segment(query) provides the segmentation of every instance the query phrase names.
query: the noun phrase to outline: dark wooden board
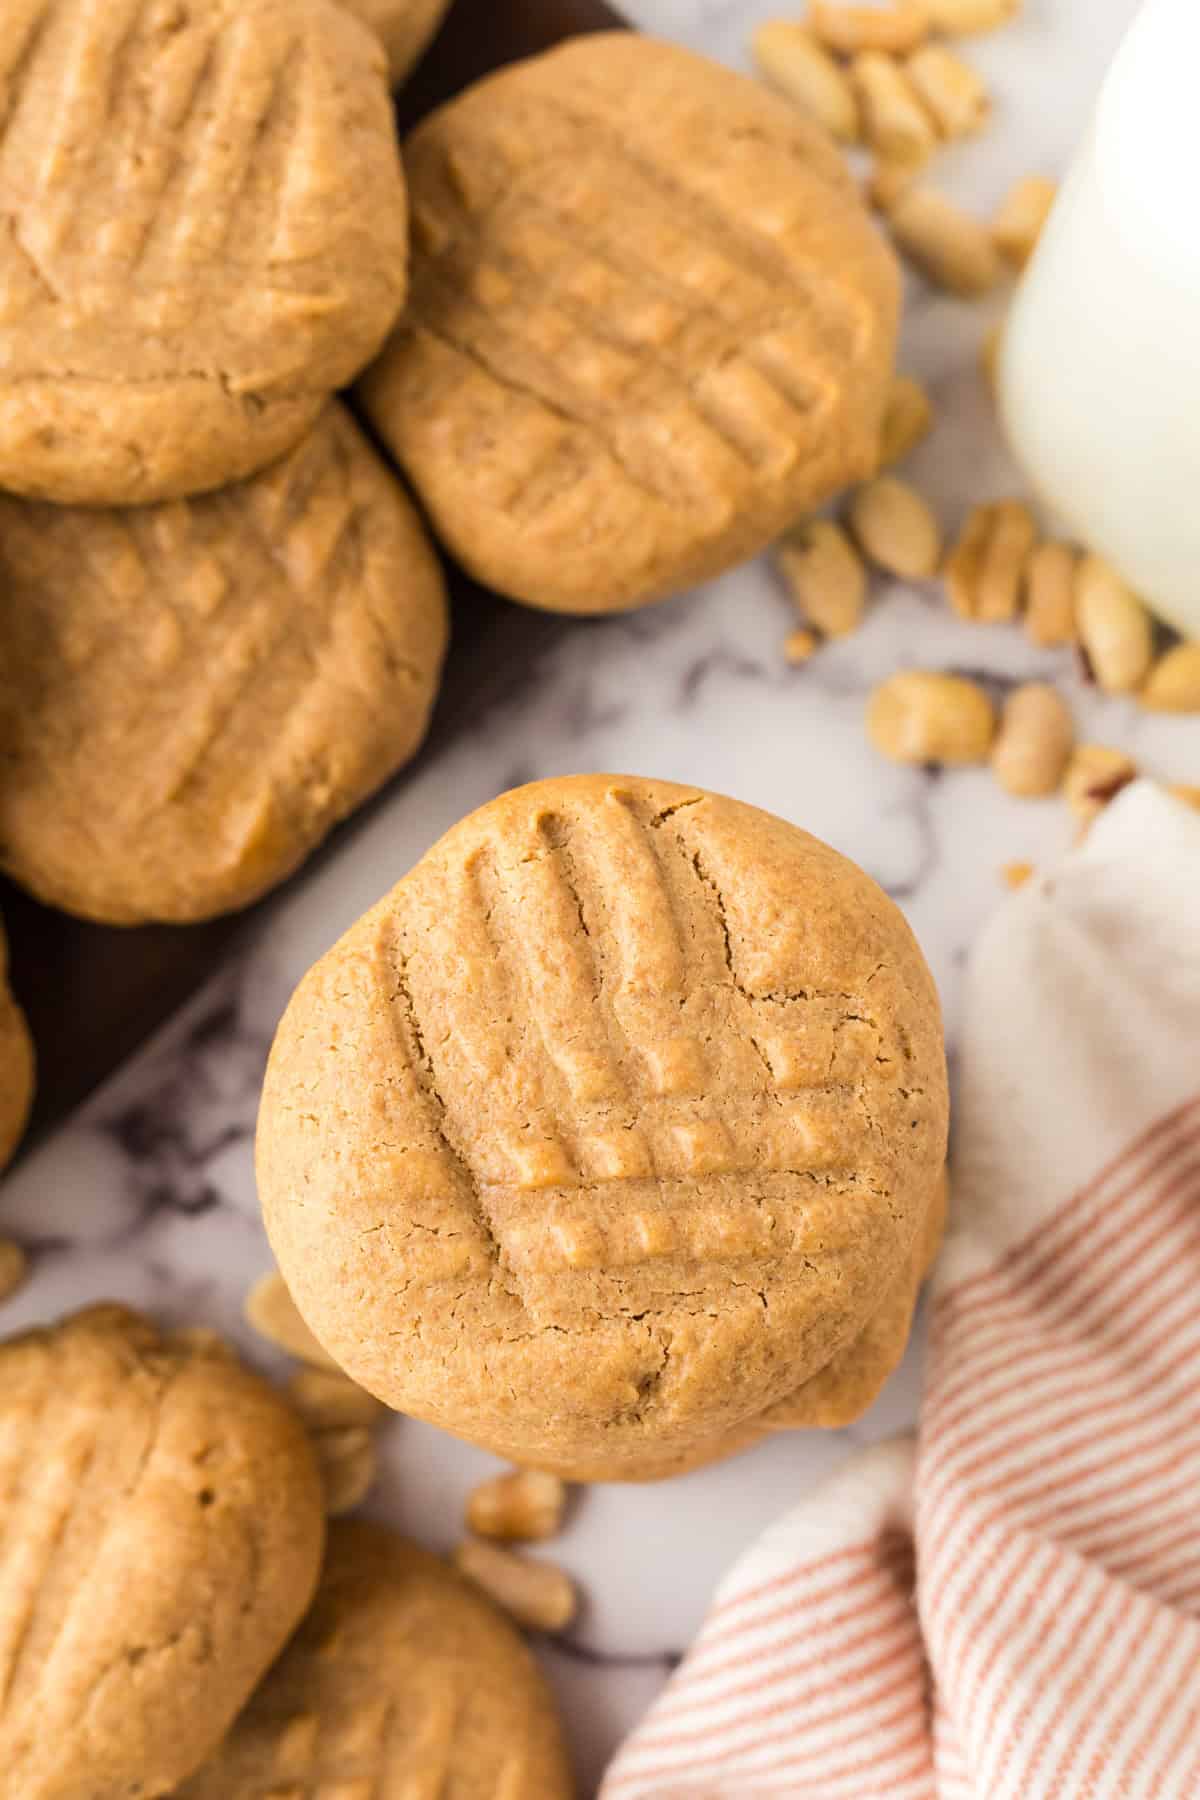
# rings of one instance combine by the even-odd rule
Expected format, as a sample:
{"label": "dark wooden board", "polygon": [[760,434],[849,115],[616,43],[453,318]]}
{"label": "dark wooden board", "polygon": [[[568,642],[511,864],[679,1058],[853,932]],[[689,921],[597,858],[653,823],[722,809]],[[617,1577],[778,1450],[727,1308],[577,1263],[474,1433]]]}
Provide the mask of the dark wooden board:
{"label": "dark wooden board", "polygon": [[[337,851],[353,821],[336,833],[292,882],[248,912],[196,926],[112,928],[79,921],[45,908],[0,879],[0,908],[10,940],[12,984],[27,1013],[37,1046],[39,1079],[33,1126],[25,1147],[80,1102],[186,1000],[219,965],[252,918]],[[438,39],[397,103],[402,129],[489,70],[548,47],[570,35],[619,26],[624,22],[601,0],[456,0]],[[384,790],[390,797],[489,703],[569,623],[502,602],[450,567],[453,637],[446,679],[423,755]]]}

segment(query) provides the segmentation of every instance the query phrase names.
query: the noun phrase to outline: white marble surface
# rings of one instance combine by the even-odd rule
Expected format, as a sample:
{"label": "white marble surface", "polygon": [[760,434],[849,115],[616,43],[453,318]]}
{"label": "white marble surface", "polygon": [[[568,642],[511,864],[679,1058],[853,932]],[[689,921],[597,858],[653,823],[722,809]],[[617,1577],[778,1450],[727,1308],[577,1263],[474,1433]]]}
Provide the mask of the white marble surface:
{"label": "white marble surface", "polygon": [[[954,666],[1005,679],[1049,671],[1068,680],[1088,735],[1129,745],[1164,775],[1200,780],[1195,724],[1152,721],[1075,684],[1067,659],[1034,652],[1014,629],[979,630],[953,621],[934,593],[879,587],[866,629],[801,671],[788,669],[779,654],[790,611],[765,568],[756,565],[641,617],[572,627],[506,698],[345,843],[339,855],[280,905],[178,1021],[8,1178],[0,1197],[0,1227],[34,1250],[35,1278],[2,1315],[10,1331],[97,1297],[114,1296],[226,1328],[269,1366],[240,1323],[241,1296],[268,1261],[252,1185],[251,1136],[261,1067],[277,1015],[303,969],[458,816],[515,781],[552,773],[616,768],[694,781],[730,792],[804,824],[864,864],[905,906],[941,982],[953,1048],[960,970],[979,920],[1002,899],[997,870],[1011,858],[1044,862],[1063,852],[1071,830],[1060,805],[1008,802],[982,771],[939,776],[884,767],[863,742],[862,709],[870,685],[897,666]],[[580,1578],[588,1602],[567,1646],[546,1653],[564,1697],[585,1793],[592,1791],[606,1753],[651,1697],[699,1619],[715,1579],[756,1530],[785,1508],[853,1443],[892,1431],[912,1419],[920,1375],[916,1347],[868,1418],[835,1437],[791,1435],[718,1468],[654,1489],[599,1488],[580,1496],[566,1535],[553,1549]],[[993,81],[998,117],[986,138],[943,158],[936,177],[974,207],[991,206],[1017,174],[1061,166],[1134,0],[1029,0],[1022,25],[968,49]],[[941,413],[940,427],[913,467],[952,527],[969,501],[1001,495],[1015,483],[995,435],[975,356],[990,311],[912,292],[904,362],[929,380]],[[454,1539],[466,1489],[490,1467],[488,1458],[427,1428],[400,1420],[385,1433],[386,1467],[370,1508],[437,1546]],[[638,22],[740,65],[751,25],[779,9],[778,0],[631,0]]]}

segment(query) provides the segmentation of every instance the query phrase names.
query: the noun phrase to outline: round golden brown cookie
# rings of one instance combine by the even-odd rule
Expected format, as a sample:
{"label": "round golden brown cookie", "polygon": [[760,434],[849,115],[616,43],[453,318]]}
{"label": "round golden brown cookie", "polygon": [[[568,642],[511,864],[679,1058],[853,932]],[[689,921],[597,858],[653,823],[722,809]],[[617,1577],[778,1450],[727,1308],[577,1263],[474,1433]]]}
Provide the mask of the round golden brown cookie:
{"label": "round golden brown cookie", "polygon": [[461,1800],[567,1800],[572,1786],[552,1698],[529,1652],[512,1627],[448,1565],[380,1527],[351,1521],[332,1526],[322,1583],[309,1618],[211,1761],[179,1794],[178,1800],[267,1800],[267,1796],[409,1794]]}
{"label": "round golden brown cookie", "polygon": [[588,36],[483,81],[424,121],[405,146],[416,242],[410,307],[361,389],[376,428],[409,473],[446,544],[473,574],[511,597],[554,610],[589,614],[649,603],[756,553],[801,513],[874,467],[898,313],[899,273],[837,152],[821,130],[763,87],[686,51],[626,32]]}
{"label": "round golden brown cookie", "polygon": [[10,991],[7,981],[7,941],[0,923],[0,1169],[9,1161],[22,1135],[33,1097],[35,1070],[33,1046],[23,1012]]}
{"label": "round golden brown cookie", "polygon": [[343,0],[344,4],[377,34],[387,54],[389,71],[393,84],[399,84],[415,65],[431,42],[449,7],[449,0]]}
{"label": "round golden brown cookie", "polygon": [[638,1475],[689,1458],[754,1424],[857,1337],[908,1269],[945,1151],[947,1098],[938,1001],[925,963],[900,913],[864,873],[804,832],[756,809],[694,789],[637,778],[584,776],[540,782],[503,796],[459,824],[309,972],[291,1001],[273,1049],[259,1118],[258,1172],[268,1230],[283,1274],[310,1327],[349,1374],[382,1399],[523,1463],[586,1476],[596,1467]]}
{"label": "round golden brown cookie", "polygon": [[169,1792],[213,1750],[303,1614],[320,1573],[324,1520],[317,1472],[304,1430],[279,1397],[228,1354],[184,1334],[175,1339],[126,1309],[110,1305],[80,1313],[52,1330],[32,1332],[0,1346],[0,1765],[4,1793],[27,1800],[150,1800]]}
{"label": "round golden brown cookie", "polygon": [[332,0],[11,0],[0,36],[0,302],[5,351],[0,386],[0,487],[65,503],[138,504],[196,492],[245,476],[289,449],[312,423],[331,391],[349,381],[378,348],[405,300],[407,205],[381,48]]}
{"label": "round golden brown cookie", "polygon": [[0,864],[40,897],[71,912],[111,922],[199,919],[247,904],[294,869],[331,828],[411,756],[425,733],[444,651],[447,615],[441,569],[413,507],[339,403],[332,403],[314,431],[287,458],[246,483],[198,499],[118,512],[63,509],[0,495],[0,580],[7,602],[0,623],[0,746]]}

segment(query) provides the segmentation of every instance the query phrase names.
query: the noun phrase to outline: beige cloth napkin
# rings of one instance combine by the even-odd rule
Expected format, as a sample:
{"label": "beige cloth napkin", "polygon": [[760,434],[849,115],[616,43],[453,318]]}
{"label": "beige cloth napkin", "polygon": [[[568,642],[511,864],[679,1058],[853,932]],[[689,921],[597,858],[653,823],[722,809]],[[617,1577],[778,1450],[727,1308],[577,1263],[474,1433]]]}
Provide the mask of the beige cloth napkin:
{"label": "beige cloth napkin", "polygon": [[602,1800],[742,1800],[751,1795],[863,1800],[1195,1800],[1200,1796],[1200,818],[1146,783],[1116,801],[1060,872],[1021,891],[986,930],[970,968],[957,1105],[951,1230],[933,1282],[930,1348],[918,1437],[869,1450],[767,1533],[732,1570],[681,1670],[607,1773]]}

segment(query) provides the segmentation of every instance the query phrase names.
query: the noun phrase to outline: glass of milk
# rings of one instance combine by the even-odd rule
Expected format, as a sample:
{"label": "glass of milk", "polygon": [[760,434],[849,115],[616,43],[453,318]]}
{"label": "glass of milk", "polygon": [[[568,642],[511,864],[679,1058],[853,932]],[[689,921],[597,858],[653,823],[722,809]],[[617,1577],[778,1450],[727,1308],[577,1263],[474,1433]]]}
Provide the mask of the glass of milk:
{"label": "glass of milk", "polygon": [[1151,606],[1186,635],[1200,637],[1200,0],[1147,0],[1110,70],[1085,142],[1019,289],[1004,337],[999,373],[1001,408],[1013,448],[1041,496],[1070,537],[1107,556]]}

